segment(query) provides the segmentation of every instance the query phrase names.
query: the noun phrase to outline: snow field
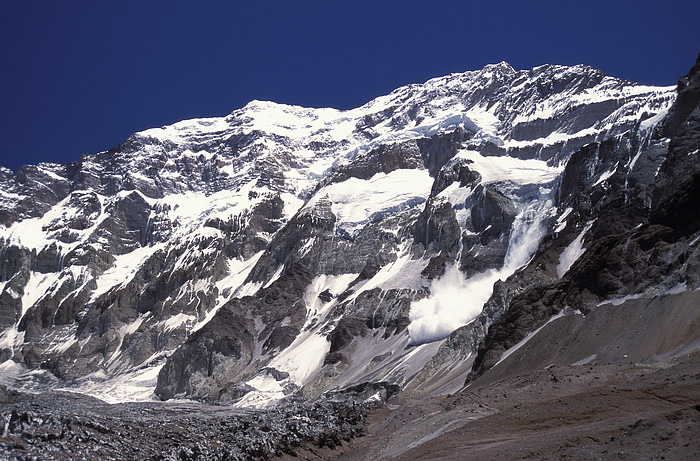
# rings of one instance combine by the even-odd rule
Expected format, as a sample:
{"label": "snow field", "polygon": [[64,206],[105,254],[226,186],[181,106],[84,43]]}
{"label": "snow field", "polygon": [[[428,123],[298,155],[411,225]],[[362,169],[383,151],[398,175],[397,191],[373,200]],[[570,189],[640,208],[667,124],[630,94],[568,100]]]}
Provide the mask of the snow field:
{"label": "snow field", "polygon": [[388,174],[378,173],[368,180],[352,178],[340,183],[335,183],[321,189],[307,204],[304,208],[311,209],[320,201],[326,198],[331,201],[331,209],[338,221],[338,227],[353,235],[375,219],[408,210],[424,203],[430,191],[433,181],[427,170],[396,170]]}
{"label": "snow field", "polygon": [[[277,380],[268,373],[262,373],[245,383],[256,389],[244,396],[235,406],[246,408],[264,408],[285,397],[285,387],[292,385],[300,387],[310,382],[321,368],[325,357],[330,349],[330,343],[322,330],[327,325],[324,321],[327,314],[336,303],[335,298],[324,304],[317,296],[326,290],[336,295],[344,291],[352,281],[356,278],[357,274],[346,274],[338,276],[331,276],[323,274],[314,278],[307,288],[304,297],[307,310],[307,319],[301,332],[287,348],[279,352],[266,366],[290,374],[287,378]],[[259,330],[263,329],[265,325],[259,325]],[[260,350],[256,350],[256,356],[260,354]]]}
{"label": "snow field", "polygon": [[542,160],[530,159],[525,160],[513,157],[501,157],[483,156],[478,152],[470,150],[463,150],[458,153],[456,157],[470,161],[469,168],[479,173],[482,178],[481,183],[486,184],[497,182],[509,182],[520,185],[529,184],[544,184],[552,182],[563,172],[564,166],[552,167]]}

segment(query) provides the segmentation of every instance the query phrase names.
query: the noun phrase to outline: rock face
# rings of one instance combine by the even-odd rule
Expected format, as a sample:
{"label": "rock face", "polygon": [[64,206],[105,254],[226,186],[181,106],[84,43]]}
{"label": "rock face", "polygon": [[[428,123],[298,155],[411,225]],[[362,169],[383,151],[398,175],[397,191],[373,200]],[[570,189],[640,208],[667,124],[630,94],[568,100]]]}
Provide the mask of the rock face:
{"label": "rock face", "polygon": [[[219,309],[211,320],[200,329],[189,336],[185,344],[176,350],[166,363],[159,375],[156,392],[163,399],[184,396],[222,401],[230,401],[241,397],[250,388],[238,385],[246,374],[246,369],[251,368],[247,374],[252,375],[261,368],[259,363],[252,363],[257,351],[268,354],[287,348],[299,334],[306,317],[303,295],[312,278],[311,273],[301,266],[292,266],[278,279],[269,286],[258,291],[256,295],[233,299]],[[260,332],[256,331],[256,324],[267,325]],[[273,375],[272,368],[264,371]],[[279,378],[283,372],[279,372],[275,377]]]}
{"label": "rock face", "polygon": [[358,401],[386,398],[407,387],[419,392],[449,392],[461,386],[474,360],[475,375],[496,363],[504,352],[567,306],[585,313],[606,299],[698,287],[696,198],[698,194],[698,66],[674,88],[656,88],[616,79],[588,67],[543,66],[519,72],[504,63],[400,88],[354,110],[313,109],[254,101],[224,117],[190,120],[134,134],[122,144],[68,165],[42,164],[0,173],[0,357],[7,367],[42,371],[53,387],[68,386],[106,398],[116,384],[132,390],[124,399],[183,397],[250,407],[302,397],[350,395]]}

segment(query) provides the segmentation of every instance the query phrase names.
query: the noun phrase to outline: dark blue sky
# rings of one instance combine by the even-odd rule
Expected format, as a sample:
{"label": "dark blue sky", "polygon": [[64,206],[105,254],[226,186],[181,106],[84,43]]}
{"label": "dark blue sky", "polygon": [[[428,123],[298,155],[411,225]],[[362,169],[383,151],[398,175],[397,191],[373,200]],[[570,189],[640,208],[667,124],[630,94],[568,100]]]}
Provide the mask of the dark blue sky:
{"label": "dark blue sky", "polygon": [[255,98],[308,106],[356,107],[399,86],[450,73],[476,69],[505,59],[518,70],[546,63],[574,65],[582,62],[604,70],[607,74],[651,84],[672,85],[692,66],[700,49],[700,3],[696,0],[638,1],[422,1],[228,1],[66,1],[0,0],[0,164],[16,171],[22,164],[52,161],[63,163],[79,159],[82,153],[97,153],[123,141],[133,132],[188,118],[225,115]]}

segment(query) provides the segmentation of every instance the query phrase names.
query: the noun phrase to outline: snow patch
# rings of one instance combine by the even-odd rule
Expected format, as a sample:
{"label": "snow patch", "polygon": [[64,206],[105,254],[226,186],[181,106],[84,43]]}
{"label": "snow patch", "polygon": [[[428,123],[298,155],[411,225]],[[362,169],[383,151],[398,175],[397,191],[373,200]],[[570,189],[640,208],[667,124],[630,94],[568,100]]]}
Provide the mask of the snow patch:
{"label": "snow patch", "polygon": [[316,331],[303,331],[286,349],[281,352],[266,366],[289,374],[289,376],[279,381],[268,373],[263,372],[245,383],[255,389],[236,402],[235,406],[241,408],[265,408],[286,396],[285,387],[291,385],[302,386],[308,382],[321,367],[324,359],[330,349],[330,344],[325,336]]}
{"label": "snow patch", "polygon": [[74,384],[58,388],[59,390],[88,395],[102,400],[110,404],[130,402],[143,402],[160,400],[153,394],[162,364],[139,369],[111,378],[107,378],[103,371],[99,371],[79,380]]}
{"label": "snow patch", "polygon": [[344,292],[352,281],[356,279],[359,274],[352,273],[335,276],[323,274],[315,277],[308,286],[303,297],[307,310],[307,319],[315,318],[322,321],[334,303],[334,298],[325,304],[318,296],[326,290],[334,296],[336,296]]}
{"label": "snow patch", "polygon": [[[616,172],[619,162],[618,162],[609,170],[601,174],[601,175],[597,181],[591,186],[594,187],[602,183],[611,177]],[[636,157],[635,160],[636,162]]]}
{"label": "snow patch", "polygon": [[11,388],[21,389],[22,391],[35,394],[43,392],[48,389],[53,389],[60,381],[53,375],[45,370],[28,369],[25,365],[8,360],[0,364],[0,383]]}
{"label": "snow patch", "polygon": [[571,366],[580,366],[585,365],[590,363],[597,358],[597,354],[593,354],[591,355],[571,364]]}
{"label": "snow patch", "polygon": [[209,134],[221,132],[230,129],[230,125],[226,121],[225,117],[214,117],[210,118],[200,118],[181,121],[171,125],[145,130],[135,134],[137,136],[154,138],[163,141],[171,141],[176,143],[180,143],[184,142],[194,134]]}
{"label": "snow patch", "polygon": [[197,317],[193,315],[188,315],[183,313],[179,313],[168,318],[158,325],[164,332],[168,332],[176,329],[183,325],[191,327],[196,323]]}
{"label": "snow patch", "polygon": [[556,268],[558,278],[561,278],[566,273],[575,262],[585,251],[583,247],[583,239],[585,235],[590,229],[594,221],[589,221],[582,231],[562,252],[559,259],[559,263]]}
{"label": "snow patch", "polygon": [[[247,260],[242,260],[234,258],[228,261],[229,269],[229,275],[217,282],[216,285],[220,294],[217,300],[215,307],[206,313],[205,318],[193,326],[192,332],[198,331],[211,320],[222,306],[231,299],[235,298],[239,298],[253,294],[260,288],[260,284],[244,283],[250,273],[264,252],[260,251]],[[228,292],[228,296],[224,294]]]}
{"label": "snow patch", "polygon": [[307,331],[301,333],[292,343],[272,360],[268,366],[289,373],[292,380],[297,383],[305,384],[308,380],[321,366],[325,357],[330,349],[330,343],[325,336],[311,331]]}
{"label": "snow patch", "polygon": [[423,279],[421,274],[428,262],[422,259],[412,259],[410,251],[410,243],[406,243],[398,255],[397,259],[392,263],[383,266],[375,276],[368,280],[361,282],[354,287],[354,293],[348,298],[348,302],[354,299],[363,292],[379,288],[384,291],[395,289],[409,288],[417,290],[421,288],[423,284]]}
{"label": "snow patch", "polygon": [[553,233],[558,233],[562,231],[566,226],[567,224],[566,219],[568,216],[573,210],[573,208],[569,207],[567,207],[564,211],[558,218],[556,222],[556,228]]}
{"label": "snow patch", "polygon": [[618,306],[624,303],[629,300],[640,299],[644,297],[644,295],[640,293],[635,294],[624,296],[625,297],[614,298],[600,302],[596,305],[599,307],[606,304],[611,304],[614,306]]}
{"label": "snow patch", "polygon": [[151,246],[140,247],[128,253],[116,257],[113,266],[96,279],[97,288],[92,293],[90,302],[93,302],[113,288],[118,286],[120,287],[124,286],[131,281],[145,261],[149,259],[154,254],[165,247],[165,243],[161,243]]}

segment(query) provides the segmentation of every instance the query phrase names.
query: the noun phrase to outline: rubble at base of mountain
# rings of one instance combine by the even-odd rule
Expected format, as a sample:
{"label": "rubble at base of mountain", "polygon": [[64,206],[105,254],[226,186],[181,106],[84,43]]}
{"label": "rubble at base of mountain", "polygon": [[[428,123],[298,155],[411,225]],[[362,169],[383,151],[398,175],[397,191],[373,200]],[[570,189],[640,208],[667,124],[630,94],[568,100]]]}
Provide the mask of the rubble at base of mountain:
{"label": "rubble at base of mountain", "polygon": [[325,400],[314,403],[291,401],[273,410],[249,412],[235,411],[222,407],[199,408],[192,404],[170,406],[154,403],[124,404],[116,406],[109,406],[98,400],[70,394],[52,393],[39,398],[0,387],[0,452],[17,459],[33,459],[56,460],[87,459],[115,460],[132,458],[162,460],[232,460],[269,459],[283,455],[295,456],[295,451],[314,447],[333,449],[364,433],[366,416],[369,410],[376,407],[377,402],[361,403]]}

